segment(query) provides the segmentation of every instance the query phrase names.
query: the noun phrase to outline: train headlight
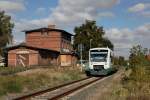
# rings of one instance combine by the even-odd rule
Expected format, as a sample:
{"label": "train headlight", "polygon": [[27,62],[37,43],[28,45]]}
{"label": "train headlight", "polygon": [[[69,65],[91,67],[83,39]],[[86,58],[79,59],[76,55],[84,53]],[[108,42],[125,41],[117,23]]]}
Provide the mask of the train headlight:
{"label": "train headlight", "polygon": [[85,67],[85,64],[82,64],[83,67]]}

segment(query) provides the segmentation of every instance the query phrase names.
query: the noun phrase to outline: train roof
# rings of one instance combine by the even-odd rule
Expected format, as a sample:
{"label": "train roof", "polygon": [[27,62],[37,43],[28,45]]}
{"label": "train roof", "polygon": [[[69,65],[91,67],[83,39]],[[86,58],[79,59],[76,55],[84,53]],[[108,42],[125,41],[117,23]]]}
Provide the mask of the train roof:
{"label": "train roof", "polygon": [[89,50],[98,50],[96,49],[104,50],[108,50],[112,51],[110,48],[106,47],[102,47],[98,48],[92,48]]}

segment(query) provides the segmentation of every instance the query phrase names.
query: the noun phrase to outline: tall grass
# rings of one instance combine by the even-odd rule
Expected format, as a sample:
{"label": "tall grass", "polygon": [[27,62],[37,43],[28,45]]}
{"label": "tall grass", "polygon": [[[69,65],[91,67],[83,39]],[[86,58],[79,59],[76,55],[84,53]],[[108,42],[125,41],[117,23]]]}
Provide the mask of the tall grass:
{"label": "tall grass", "polygon": [[7,93],[16,93],[21,92],[21,91],[23,88],[21,81],[17,76],[9,76],[3,77],[5,76],[0,76],[0,95],[3,95]]}
{"label": "tall grass", "polygon": [[148,69],[150,68],[147,66],[138,66],[134,67],[134,69],[130,69],[131,71],[132,72],[128,75],[125,74],[121,81],[121,87],[115,90],[113,91],[115,91],[115,95],[118,97],[119,97],[123,96],[124,98],[122,99],[127,100],[149,100],[150,96],[150,71]]}
{"label": "tall grass", "polygon": [[[75,80],[85,77],[86,76],[77,69],[55,69],[43,68],[44,72],[35,73],[27,75],[20,75],[16,74],[6,75],[0,75],[0,96],[6,95],[7,94],[14,93],[29,92],[29,91],[38,89],[44,87],[53,87],[57,85],[58,85]],[[32,69],[33,71],[35,70],[33,69]]]}
{"label": "tall grass", "polygon": [[12,75],[16,73],[21,72],[32,69],[45,68],[53,68],[53,66],[36,66],[26,67],[18,66],[16,67],[0,67],[0,75],[5,75],[3,76],[8,75]]}
{"label": "tall grass", "polygon": [[7,75],[11,75],[14,74],[18,72],[24,71],[30,69],[26,67],[0,67],[0,75],[5,75],[3,76]]}

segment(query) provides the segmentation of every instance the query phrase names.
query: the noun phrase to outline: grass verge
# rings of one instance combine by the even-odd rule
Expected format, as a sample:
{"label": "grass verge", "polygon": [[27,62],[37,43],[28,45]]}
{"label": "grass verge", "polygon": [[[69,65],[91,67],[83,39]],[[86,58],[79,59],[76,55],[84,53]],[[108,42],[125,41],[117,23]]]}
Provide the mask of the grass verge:
{"label": "grass verge", "polygon": [[118,81],[114,81],[113,85],[114,86],[107,91],[107,92],[108,93],[103,96],[108,98],[106,99],[102,99],[105,100],[149,100],[150,98],[150,71],[148,65],[147,67],[143,66],[137,66],[136,68],[132,69],[126,70],[121,80]]}
{"label": "grass verge", "polygon": [[61,69],[43,68],[39,68],[41,69],[37,69],[27,70],[27,71],[16,74],[8,75],[0,75],[0,96],[8,95],[13,93],[23,93],[28,92],[32,90],[34,90],[45,87],[53,87],[57,85],[63,84],[71,81],[80,79],[86,77],[84,74],[85,73],[80,72],[79,70],[74,68],[70,69],[66,68],[67,69]]}

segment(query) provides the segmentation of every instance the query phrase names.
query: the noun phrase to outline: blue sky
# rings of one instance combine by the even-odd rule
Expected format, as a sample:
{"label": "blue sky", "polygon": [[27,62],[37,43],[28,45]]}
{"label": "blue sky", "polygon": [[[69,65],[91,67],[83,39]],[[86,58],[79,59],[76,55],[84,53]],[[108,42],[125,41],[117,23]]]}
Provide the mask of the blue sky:
{"label": "blue sky", "polygon": [[97,21],[97,25],[99,26],[103,26],[106,32],[105,36],[109,38],[114,44],[115,48],[115,53],[118,55],[126,56],[127,57],[129,53],[129,48],[130,48],[134,45],[141,44],[143,47],[150,48],[149,41],[150,43],[150,1],[148,0],[73,0],[75,1],[69,0],[0,0],[0,8],[1,10],[5,10],[7,14],[12,16],[12,21],[14,22],[15,26],[13,32],[14,37],[14,41],[18,43],[24,41],[24,33],[21,31],[25,30],[37,28],[41,27],[45,27],[49,24],[55,24],[57,28],[60,28],[70,32],[74,34],[73,30],[75,26],[78,26],[82,24],[86,19],[95,20]]}

